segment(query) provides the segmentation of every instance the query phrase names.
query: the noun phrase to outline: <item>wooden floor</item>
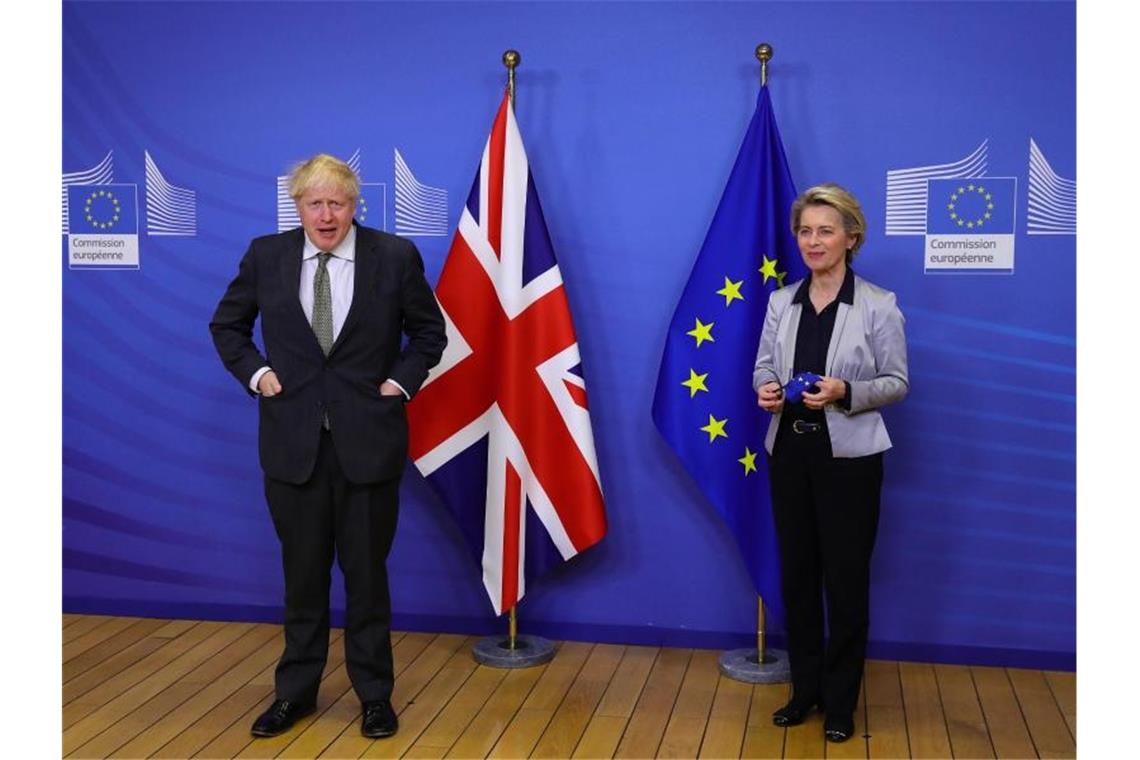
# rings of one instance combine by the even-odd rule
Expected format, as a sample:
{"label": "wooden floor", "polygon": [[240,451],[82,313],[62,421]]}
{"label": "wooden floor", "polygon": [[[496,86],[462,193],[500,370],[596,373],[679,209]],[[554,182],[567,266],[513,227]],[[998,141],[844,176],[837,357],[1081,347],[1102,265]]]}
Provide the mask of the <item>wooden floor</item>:
{"label": "wooden floor", "polygon": [[787,700],[787,685],[746,685],[719,676],[716,651],[563,642],[550,664],[525,670],[498,670],[477,665],[470,654],[474,639],[460,635],[408,633],[393,636],[397,678],[393,702],[400,716],[400,733],[388,740],[370,741],[359,735],[359,705],[346,676],[339,630],[335,630],[317,712],[282,737],[252,739],[249,725],[273,698],[273,671],[282,646],[280,627],[272,625],[69,615],[63,618],[63,755],[86,758],[406,757],[677,758],[765,757],[806,758],[986,758],[1075,757],[1076,724],[1075,674],[1069,673],[869,661],[857,721],[858,736],[845,744],[825,744],[820,716],[789,730],[772,727],[769,714]]}

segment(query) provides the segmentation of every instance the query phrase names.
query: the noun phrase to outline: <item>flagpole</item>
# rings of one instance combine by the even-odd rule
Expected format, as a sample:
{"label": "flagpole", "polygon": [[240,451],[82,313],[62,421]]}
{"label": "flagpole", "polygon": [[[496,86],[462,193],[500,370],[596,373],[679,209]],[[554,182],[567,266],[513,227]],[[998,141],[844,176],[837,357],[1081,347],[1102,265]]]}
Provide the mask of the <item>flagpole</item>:
{"label": "flagpole", "polygon": [[[508,622],[508,636],[505,640],[497,636],[486,637],[477,642],[473,649],[473,658],[483,666],[514,669],[530,667],[548,662],[554,657],[554,647],[552,642],[542,637],[518,634],[517,604],[510,607]],[[507,49],[502,56],[502,62],[508,70],[507,90],[512,112],[515,104],[516,86],[516,69],[521,62],[521,55],[515,49]]]}
{"label": "flagpole", "polygon": [[758,663],[763,663],[765,656],[765,635],[766,625],[763,601],[763,597],[759,594],[758,598],[757,649],[757,659]]}
{"label": "flagpole", "polygon": [[517,647],[517,618],[516,613],[517,605],[513,605],[510,609],[509,614],[508,637],[509,635],[509,649],[514,651]]}
{"label": "flagpole", "polygon": [[[757,595],[758,611],[757,616],[756,649],[739,649],[726,651],[719,657],[719,669],[722,674],[735,680],[750,683],[785,683],[790,681],[790,667],[787,653],[780,650],[766,650],[766,621],[763,596]],[[755,56],[760,62],[760,83],[762,89],[768,85],[768,64],[774,53],[772,46],[767,43],[760,43],[755,49]]]}
{"label": "flagpole", "polygon": [[[516,87],[515,70],[521,62],[521,55],[515,49],[507,49],[502,56],[502,61],[508,70],[508,82],[507,87],[511,108],[514,109],[516,97]],[[516,611],[517,605],[512,605],[509,612],[509,621],[508,632],[509,650],[514,651],[517,647],[517,618]]]}
{"label": "flagpole", "polygon": [[[766,622],[762,595],[758,595],[757,651],[757,665],[762,666],[765,662],[765,654]],[[761,65],[761,87],[766,87],[768,78],[768,63],[772,59],[774,51],[771,45],[767,43],[760,43],[755,50],[755,55]]]}

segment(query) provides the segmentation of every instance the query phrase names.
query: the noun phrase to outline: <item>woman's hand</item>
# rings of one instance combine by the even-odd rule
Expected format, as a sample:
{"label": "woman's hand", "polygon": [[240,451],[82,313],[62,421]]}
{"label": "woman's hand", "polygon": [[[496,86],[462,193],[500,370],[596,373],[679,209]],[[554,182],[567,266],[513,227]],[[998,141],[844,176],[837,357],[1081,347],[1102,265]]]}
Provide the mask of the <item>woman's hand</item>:
{"label": "woman's hand", "polygon": [[774,414],[782,411],[784,402],[784,395],[783,390],[779,383],[773,381],[765,384],[760,387],[757,392],[758,396],[758,404],[763,410]]}
{"label": "woman's hand", "polygon": [[815,393],[804,392],[802,397],[804,405],[811,409],[822,409],[828,404],[842,400],[846,394],[846,383],[840,379],[825,376],[815,383],[819,390]]}

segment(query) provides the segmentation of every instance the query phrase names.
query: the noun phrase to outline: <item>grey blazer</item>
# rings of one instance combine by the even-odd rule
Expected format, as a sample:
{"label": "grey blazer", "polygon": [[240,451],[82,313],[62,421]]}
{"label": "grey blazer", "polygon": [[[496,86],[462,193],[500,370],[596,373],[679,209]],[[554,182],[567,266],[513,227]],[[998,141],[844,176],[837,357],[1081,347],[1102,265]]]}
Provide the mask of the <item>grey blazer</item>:
{"label": "grey blazer", "polygon": [[[891,442],[878,408],[904,398],[909,389],[903,315],[897,306],[895,294],[872,284],[856,275],[853,304],[839,303],[835,323],[826,358],[826,375],[848,381],[851,387],[850,411],[832,403],[824,408],[834,458],[849,458],[870,455],[891,448]],[[802,306],[791,302],[803,280],[775,291],[769,300],[753,374],[753,390],[772,380],[785,385],[792,377],[796,339]],[[772,415],[765,441],[767,452],[772,454],[781,414]]]}

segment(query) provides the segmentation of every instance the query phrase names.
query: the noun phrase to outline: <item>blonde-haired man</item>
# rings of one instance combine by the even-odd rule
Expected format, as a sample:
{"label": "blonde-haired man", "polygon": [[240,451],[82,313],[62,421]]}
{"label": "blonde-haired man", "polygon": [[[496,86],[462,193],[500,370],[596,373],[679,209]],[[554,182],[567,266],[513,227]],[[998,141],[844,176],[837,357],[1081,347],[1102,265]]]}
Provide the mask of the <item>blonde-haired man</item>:
{"label": "blonde-haired man", "polygon": [[[390,702],[394,678],[390,637],[390,602],[385,561],[395,534],[399,485],[407,450],[407,424],[403,405],[419,388],[447,345],[442,315],[424,275],[421,257],[412,242],[356,224],[353,218],[360,189],[359,180],[347,163],[323,153],[294,167],[289,184],[303,227],[253,240],[209,323],[214,344],[226,368],[259,403],[259,451],[267,500],[282,550],[285,581],[285,650],[275,672],[275,700],[251,727],[255,736],[279,735],[314,709],[328,648],[330,574],[334,553],[345,577],[346,601],[345,657],[348,674],[362,705],[362,734],[376,739],[394,734],[398,723]],[[260,315],[265,355],[252,341],[254,323]]]}

